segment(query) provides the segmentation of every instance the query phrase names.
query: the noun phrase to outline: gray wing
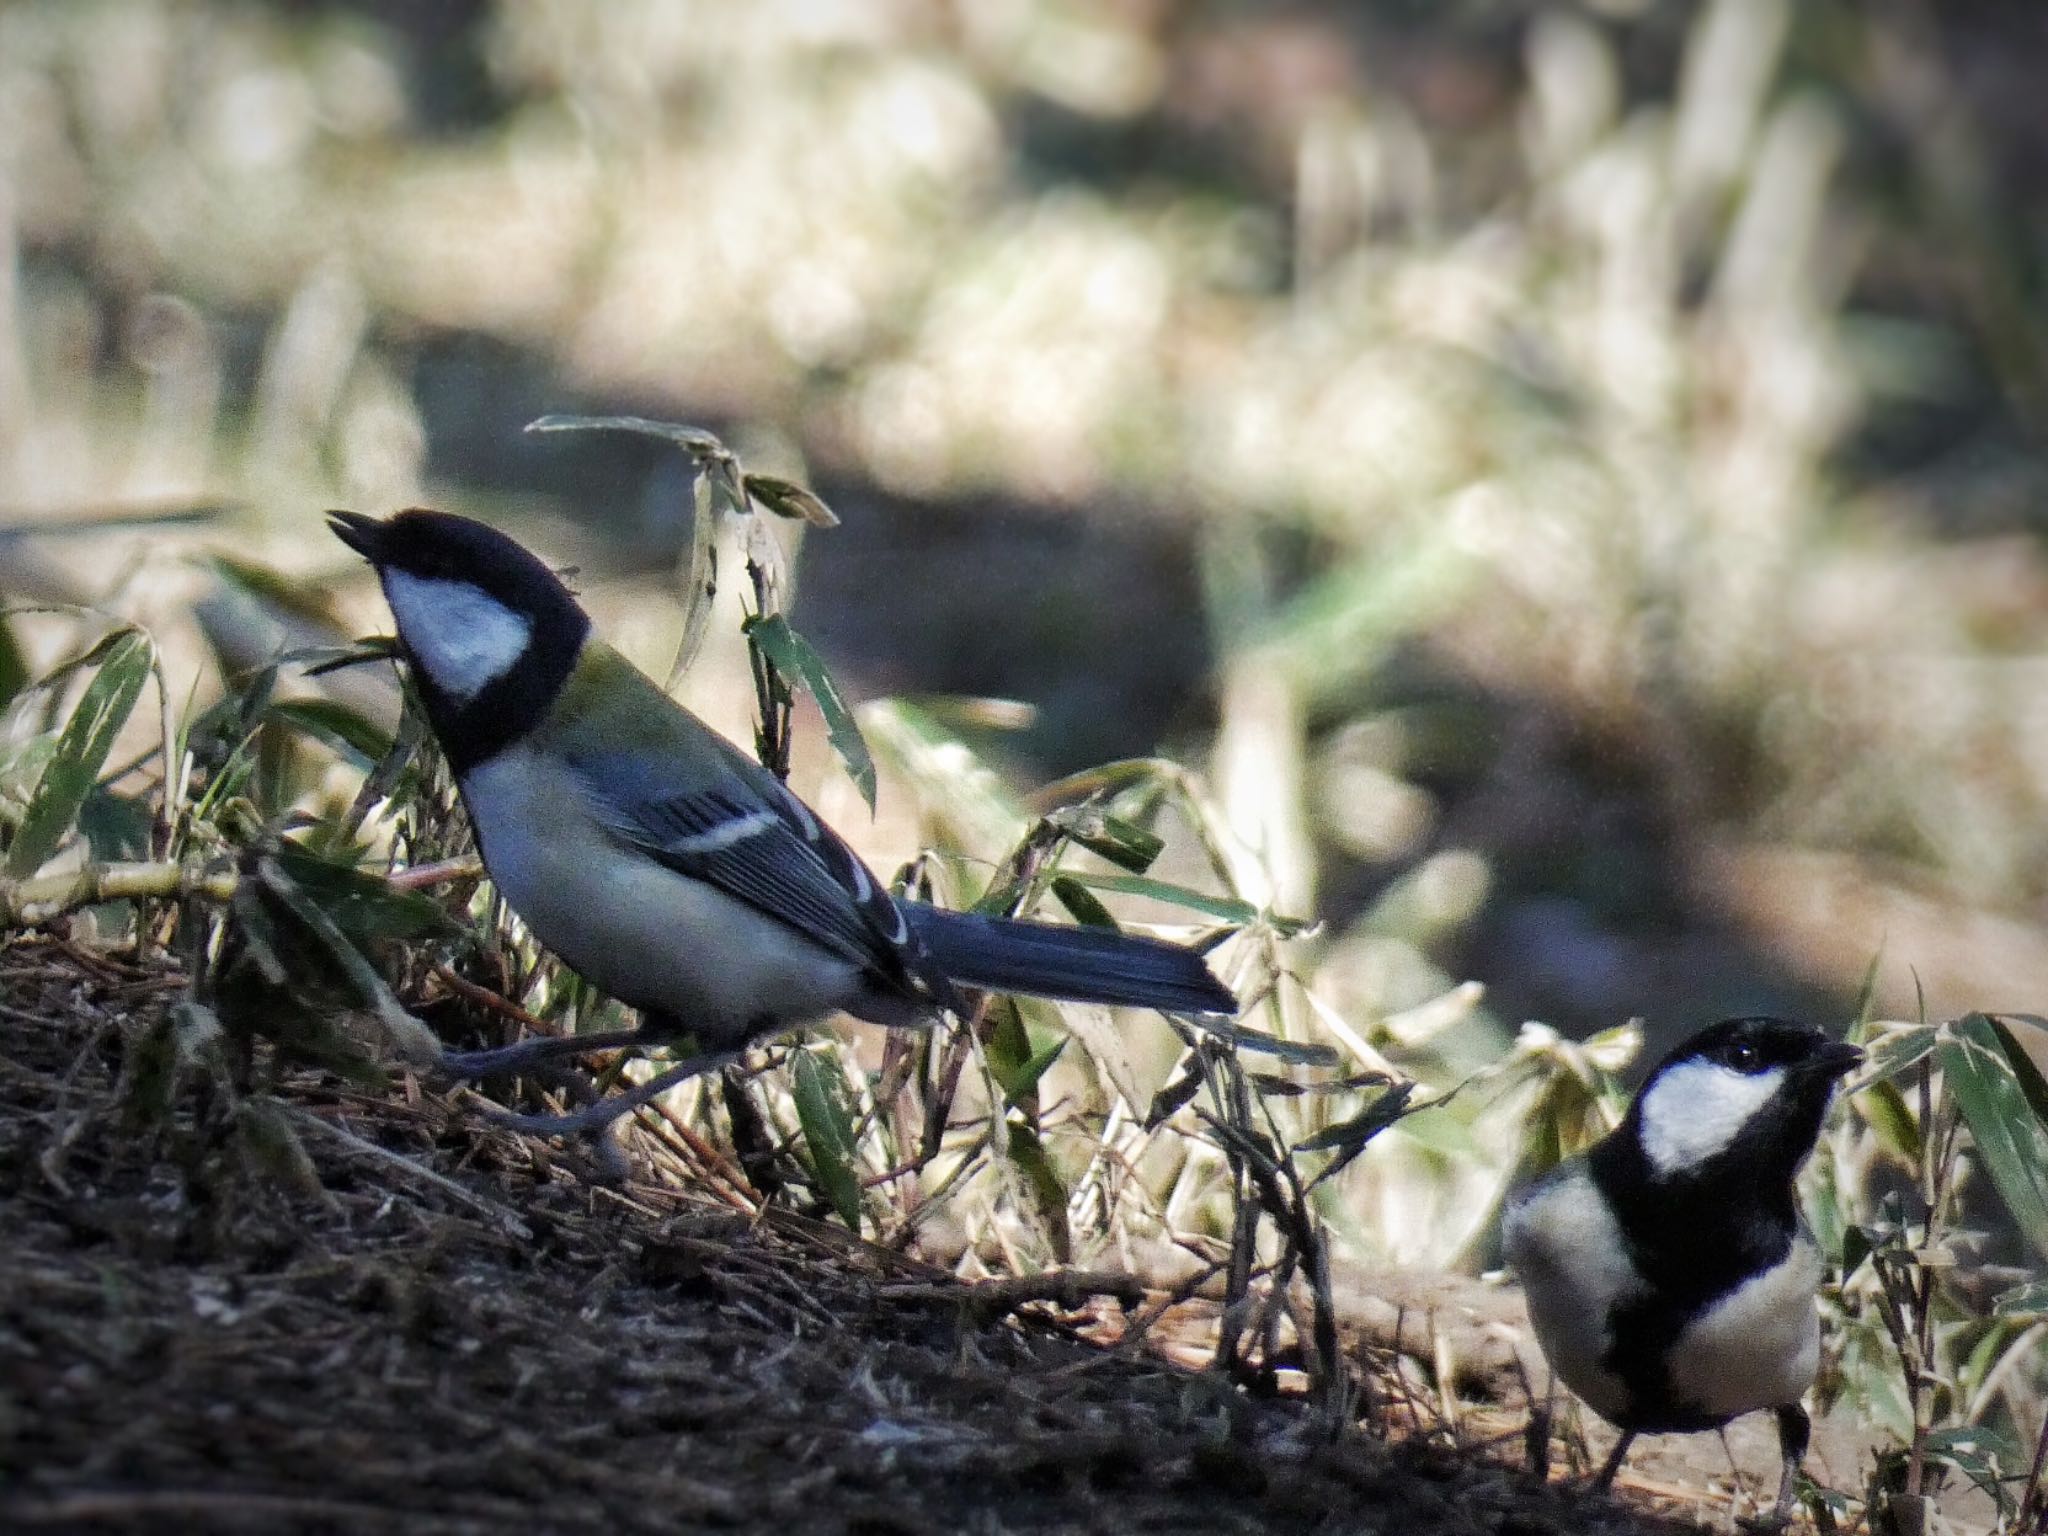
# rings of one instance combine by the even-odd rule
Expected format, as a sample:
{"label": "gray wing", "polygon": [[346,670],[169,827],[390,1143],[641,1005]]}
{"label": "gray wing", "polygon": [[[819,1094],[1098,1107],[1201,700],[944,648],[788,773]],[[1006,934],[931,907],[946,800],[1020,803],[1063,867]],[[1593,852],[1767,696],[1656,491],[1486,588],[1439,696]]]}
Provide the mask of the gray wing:
{"label": "gray wing", "polygon": [[829,950],[906,987],[912,985],[921,951],[894,900],[852,851],[772,775],[734,752],[716,788],[678,790],[671,765],[656,756],[629,751],[573,755],[569,763],[596,815],[611,834],[680,873],[705,882],[780,921]]}

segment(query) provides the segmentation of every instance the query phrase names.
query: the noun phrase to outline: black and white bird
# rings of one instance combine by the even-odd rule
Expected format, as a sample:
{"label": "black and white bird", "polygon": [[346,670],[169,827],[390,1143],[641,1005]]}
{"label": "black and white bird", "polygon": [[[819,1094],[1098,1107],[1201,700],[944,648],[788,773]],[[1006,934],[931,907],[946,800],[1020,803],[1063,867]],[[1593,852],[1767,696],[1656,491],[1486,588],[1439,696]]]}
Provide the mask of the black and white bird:
{"label": "black and white bird", "polygon": [[593,1129],[755,1042],[842,1011],[882,1025],[918,1025],[957,1005],[956,986],[1195,1014],[1234,1014],[1237,1001],[1194,950],[1122,932],[974,915],[895,898],[851,850],[770,772],[682,707],[602,639],[558,576],[514,540],[472,519],[415,509],[384,519],[332,512],[333,531],[377,570],[426,717],[452,769],[487,872],[508,904],[571,969],[642,1015],[638,1030],[529,1041],[494,1051],[444,1055],[443,1065],[463,1077],[523,1069],[550,1057],[692,1039],[702,1054],[577,1115],[517,1122],[552,1132]]}
{"label": "black and white bird", "polygon": [[1619,1126],[1585,1153],[1567,1160],[1510,1200],[1504,1219],[1505,1256],[1524,1286],[1536,1339],[1557,1377],[1622,1434],[1595,1483],[1609,1486],[1636,1434],[1716,1430],[1743,1413],[1774,1410],[1784,1467],[1773,1519],[1787,1518],[1811,1428],[1801,1400],[1815,1378],[1819,1353],[1818,1291],[1823,1262],[1798,1213],[1793,1179],[1815,1145],[1835,1083],[1862,1060],[1862,1052],[1809,1026],[1767,1016],[1714,1023],[1669,1052],[1644,1083]]}

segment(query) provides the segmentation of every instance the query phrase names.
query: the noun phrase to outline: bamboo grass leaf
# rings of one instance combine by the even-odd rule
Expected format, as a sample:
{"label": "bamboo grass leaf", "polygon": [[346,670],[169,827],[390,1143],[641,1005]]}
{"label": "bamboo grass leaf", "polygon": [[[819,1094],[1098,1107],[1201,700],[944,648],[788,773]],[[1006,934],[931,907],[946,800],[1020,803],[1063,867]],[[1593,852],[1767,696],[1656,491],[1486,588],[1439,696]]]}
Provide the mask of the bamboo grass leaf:
{"label": "bamboo grass leaf", "polygon": [[843,1084],[815,1051],[797,1051],[792,1068],[792,1095],[819,1186],[842,1221],[855,1233],[860,1231],[862,1211],[852,1122],[843,1098]]}
{"label": "bamboo grass leaf", "polygon": [[1936,1047],[1936,1059],[1975,1142],[1977,1153],[2017,1228],[2038,1254],[2048,1258],[2048,1129],[2036,1118],[2008,1061],[1998,1034],[1984,1015],[1972,1014],[1945,1029]]}
{"label": "bamboo grass leaf", "polygon": [[52,857],[75,826],[88,795],[93,791],[117,737],[131,715],[151,671],[152,643],[138,630],[118,630],[88,658],[99,664],[58,738],[55,752],[45,767],[6,855],[5,874],[18,880],[32,874]]}
{"label": "bamboo grass leaf", "polygon": [[777,670],[802,682],[820,708],[832,746],[872,814],[876,806],[877,778],[874,762],[859,725],[819,654],[779,615],[756,615],[743,626],[748,639]]}

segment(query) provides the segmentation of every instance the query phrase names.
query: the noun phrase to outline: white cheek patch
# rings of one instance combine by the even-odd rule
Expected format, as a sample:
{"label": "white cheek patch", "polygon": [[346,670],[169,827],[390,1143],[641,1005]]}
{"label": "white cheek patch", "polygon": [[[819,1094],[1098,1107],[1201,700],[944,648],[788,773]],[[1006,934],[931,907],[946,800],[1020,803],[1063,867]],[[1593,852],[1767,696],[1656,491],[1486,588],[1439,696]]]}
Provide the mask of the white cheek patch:
{"label": "white cheek patch", "polygon": [[439,688],[459,702],[466,702],[513,667],[525,651],[533,629],[530,620],[506,607],[472,584],[461,580],[420,578],[394,568],[383,572],[386,595],[407,648]]}
{"label": "white cheek patch", "polygon": [[1782,1067],[1750,1075],[1708,1061],[1685,1061],[1665,1071],[1646,1090],[1641,1105],[1642,1147],[1656,1172],[1667,1175],[1695,1165],[1725,1149],[1746,1124],[1781,1088],[1786,1077]]}

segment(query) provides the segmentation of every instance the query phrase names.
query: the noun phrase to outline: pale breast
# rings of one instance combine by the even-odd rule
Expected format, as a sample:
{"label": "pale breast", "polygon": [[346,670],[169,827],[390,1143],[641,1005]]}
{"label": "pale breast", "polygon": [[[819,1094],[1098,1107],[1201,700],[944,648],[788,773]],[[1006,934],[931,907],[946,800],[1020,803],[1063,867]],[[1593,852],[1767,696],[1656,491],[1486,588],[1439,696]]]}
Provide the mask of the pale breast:
{"label": "pale breast", "polygon": [[1668,1358],[1674,1396],[1711,1416],[1728,1416],[1796,1402],[1812,1384],[1818,1365],[1820,1330],[1815,1296],[1822,1277],[1821,1260],[1812,1242],[1802,1232],[1784,1261],[1726,1294],[1699,1315],[1680,1335]]}
{"label": "pale breast", "polygon": [[1546,1360],[1567,1386],[1603,1417],[1615,1422],[1627,1417],[1629,1394],[1626,1384],[1603,1363],[1611,1342],[1609,1318],[1614,1306],[1637,1288],[1638,1282],[1627,1261],[1624,1237],[1582,1162],[1563,1165],[1513,1200],[1504,1217],[1503,1235],[1506,1257],[1524,1287],[1533,1328]]}
{"label": "pale breast", "polygon": [[517,745],[474,767],[464,779],[464,795],[490,875],[507,901],[543,944],[594,985],[631,1006],[667,1013],[713,1048],[736,1044],[766,1018],[790,1027],[824,1018],[857,997],[861,977],[856,966],[803,939],[786,925],[700,881],[686,878],[642,856],[629,856],[600,828],[563,776],[540,771],[531,753]]}

